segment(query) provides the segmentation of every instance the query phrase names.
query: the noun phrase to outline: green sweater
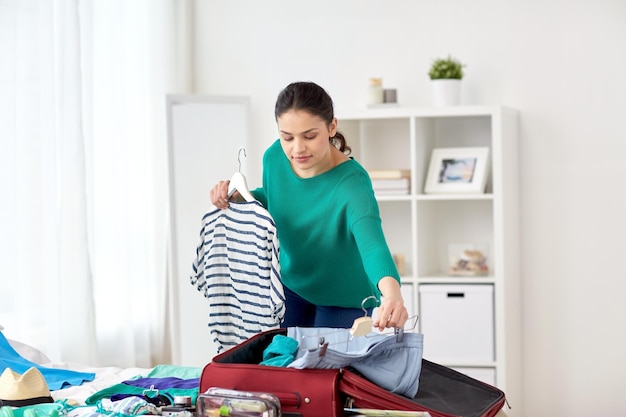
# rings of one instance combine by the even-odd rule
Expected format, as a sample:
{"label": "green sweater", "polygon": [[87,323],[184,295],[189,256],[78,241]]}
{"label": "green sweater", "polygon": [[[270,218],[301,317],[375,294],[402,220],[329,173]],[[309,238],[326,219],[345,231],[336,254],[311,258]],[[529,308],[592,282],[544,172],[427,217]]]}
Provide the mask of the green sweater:
{"label": "green sweater", "polygon": [[[271,214],[276,224],[280,247],[281,278],[284,285],[310,302],[319,305],[360,308],[362,300],[372,295],[381,296],[376,284],[383,276],[393,276],[400,282],[399,275],[383,234],[379,211],[368,173],[359,163],[351,159],[326,172],[311,178],[300,178],[294,173],[278,139],[265,153],[263,159],[263,186],[252,191],[253,195]],[[369,302],[366,307],[372,307],[373,303]]]}

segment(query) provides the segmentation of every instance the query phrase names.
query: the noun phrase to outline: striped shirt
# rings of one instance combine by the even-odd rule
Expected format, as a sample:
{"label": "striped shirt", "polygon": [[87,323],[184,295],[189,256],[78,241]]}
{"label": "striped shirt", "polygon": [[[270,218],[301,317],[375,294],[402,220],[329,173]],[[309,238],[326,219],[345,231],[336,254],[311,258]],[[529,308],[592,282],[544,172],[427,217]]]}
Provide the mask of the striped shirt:
{"label": "striped shirt", "polygon": [[279,327],[285,312],[285,298],[280,277],[279,254],[279,244],[274,221],[267,210],[257,201],[239,203],[231,202],[229,208],[223,210],[217,209],[205,214],[202,220],[202,225],[190,282],[209,300],[209,319],[208,326],[216,344],[218,353],[239,343],[260,332]]}

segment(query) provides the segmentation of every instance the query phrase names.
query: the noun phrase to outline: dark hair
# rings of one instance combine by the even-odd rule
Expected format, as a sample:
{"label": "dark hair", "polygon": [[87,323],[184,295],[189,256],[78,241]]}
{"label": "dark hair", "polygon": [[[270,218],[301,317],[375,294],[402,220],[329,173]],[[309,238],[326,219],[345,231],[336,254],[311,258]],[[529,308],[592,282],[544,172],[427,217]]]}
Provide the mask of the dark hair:
{"label": "dark hair", "polygon": [[[290,84],[279,93],[275,106],[275,119],[290,110],[302,110],[319,117],[329,125],[332,121],[334,117],[333,103],[331,98],[323,88],[312,82],[295,82]],[[334,137],[330,137],[330,142],[343,153],[347,155],[351,153],[351,149],[346,140],[343,134],[337,131]]]}

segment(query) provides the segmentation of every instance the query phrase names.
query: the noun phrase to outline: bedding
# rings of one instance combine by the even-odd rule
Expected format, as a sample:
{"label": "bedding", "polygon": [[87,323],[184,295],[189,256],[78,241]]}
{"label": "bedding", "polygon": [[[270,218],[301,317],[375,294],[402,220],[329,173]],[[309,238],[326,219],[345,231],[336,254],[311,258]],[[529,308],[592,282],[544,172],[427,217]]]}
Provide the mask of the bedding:
{"label": "bedding", "polygon": [[50,363],[51,361],[44,353],[39,350],[24,343],[15,340],[7,339],[12,348],[23,358],[34,363],[41,364],[46,363]]}
{"label": "bedding", "polygon": [[43,375],[50,390],[54,390],[69,386],[79,385],[86,381],[90,381],[96,376],[92,373],[86,373],[68,369],[43,366],[27,359],[21,356],[13,347],[0,330],[0,372],[4,372],[7,368],[18,374],[23,374],[30,368],[37,368]]}
{"label": "bedding", "polygon": [[65,362],[54,363],[44,353],[22,342],[6,339],[0,329],[0,374],[9,367],[18,373],[22,373],[31,366],[38,368],[46,379],[52,397],[60,407],[64,407],[70,417],[122,414],[126,415],[155,414],[154,410],[161,410],[157,407],[171,405],[174,396],[185,395],[191,396],[194,405],[198,394],[200,373],[202,369],[197,367],[184,367],[169,365],[158,365],[152,368],[132,367],[128,368],[112,367],[96,367],[82,364]]}

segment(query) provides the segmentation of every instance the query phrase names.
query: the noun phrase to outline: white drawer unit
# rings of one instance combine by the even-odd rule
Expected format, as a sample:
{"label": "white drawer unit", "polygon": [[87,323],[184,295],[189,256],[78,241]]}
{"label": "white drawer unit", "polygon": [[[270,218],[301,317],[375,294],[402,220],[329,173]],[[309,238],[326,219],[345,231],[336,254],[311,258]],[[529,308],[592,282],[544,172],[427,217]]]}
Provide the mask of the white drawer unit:
{"label": "white drawer unit", "polygon": [[419,288],[420,331],[424,334],[424,358],[435,362],[446,363],[489,363],[494,361],[494,323],[493,284],[470,284],[466,285],[448,284],[421,284]]}

